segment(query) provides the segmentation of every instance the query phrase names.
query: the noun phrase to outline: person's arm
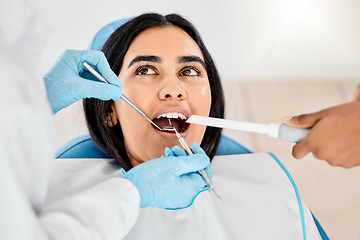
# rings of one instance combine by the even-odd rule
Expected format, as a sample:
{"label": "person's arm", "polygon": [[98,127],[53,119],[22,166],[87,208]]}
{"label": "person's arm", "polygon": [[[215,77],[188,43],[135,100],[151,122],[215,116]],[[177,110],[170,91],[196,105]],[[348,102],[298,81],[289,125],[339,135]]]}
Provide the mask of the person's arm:
{"label": "person's arm", "polygon": [[[360,165],[360,101],[355,101],[336,106],[317,112],[309,114],[305,114],[290,118],[286,117],[282,118],[284,123],[291,126],[301,128],[312,128],[307,136],[293,147],[293,156],[298,159],[302,158],[309,153],[312,152],[315,157],[319,159],[326,160],[330,165],[348,168]],[[358,98],[356,95],[354,99]]]}
{"label": "person's arm", "polygon": [[140,198],[139,193],[134,185],[128,180],[121,178],[113,178],[99,184],[92,188],[78,194],[66,198],[56,202],[41,210],[39,214],[39,221],[48,235],[50,239],[122,239],[130,230],[135,223],[137,219],[139,211]]}
{"label": "person's arm", "polygon": [[0,239],[91,239],[120,239],[126,235],[137,219],[139,207],[155,207],[171,209],[176,209],[190,206],[198,194],[206,189],[204,181],[197,171],[205,168],[211,178],[212,173],[209,159],[201,148],[197,145],[193,145],[192,148],[195,154],[191,156],[179,156],[171,155],[146,162],[135,167],[125,173],[123,178],[113,178],[99,184],[87,190],[52,203],[48,207],[43,207],[43,202],[47,186],[52,150],[48,132],[41,113],[34,110],[30,112],[25,103],[18,105],[12,105],[7,108],[3,107],[4,113],[0,119],[0,174],[3,178],[0,182]]}
{"label": "person's arm", "polygon": [[360,101],[360,83],[357,87],[357,88],[353,97],[352,101]]}
{"label": "person's arm", "polygon": [[[0,116],[0,174],[1,178],[0,185],[0,239],[27,239],[31,240],[54,239],[119,239],[127,233],[135,222],[139,211],[140,198],[137,189],[129,180],[117,178],[106,181],[89,190],[56,202],[48,207],[43,209],[43,205],[50,171],[50,165],[53,153],[51,129],[42,109],[33,104],[27,99],[19,98],[7,103],[2,100]],[[19,96],[19,92],[13,91],[7,95]],[[3,90],[0,99],[5,100],[7,96]],[[22,78],[26,82],[28,79]]]}

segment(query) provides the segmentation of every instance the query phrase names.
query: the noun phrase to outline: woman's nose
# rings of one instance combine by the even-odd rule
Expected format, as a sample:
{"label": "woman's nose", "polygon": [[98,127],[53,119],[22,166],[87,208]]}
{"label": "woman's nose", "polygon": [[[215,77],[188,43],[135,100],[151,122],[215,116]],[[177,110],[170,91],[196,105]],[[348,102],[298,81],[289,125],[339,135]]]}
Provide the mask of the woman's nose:
{"label": "woman's nose", "polygon": [[172,82],[174,83],[168,83],[160,90],[159,94],[159,98],[162,100],[184,100],[186,97],[186,93],[185,89],[181,86],[181,84]]}

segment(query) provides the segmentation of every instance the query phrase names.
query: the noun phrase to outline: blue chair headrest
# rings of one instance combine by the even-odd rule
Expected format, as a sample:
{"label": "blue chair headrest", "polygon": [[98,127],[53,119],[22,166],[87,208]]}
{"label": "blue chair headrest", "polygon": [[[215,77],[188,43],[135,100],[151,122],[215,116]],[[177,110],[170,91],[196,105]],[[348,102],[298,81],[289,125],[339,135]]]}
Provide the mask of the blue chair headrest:
{"label": "blue chair headrest", "polygon": [[114,31],[127,22],[134,18],[124,18],[126,19],[121,19],[113,22],[105,26],[99,30],[93,39],[90,45],[89,49],[92,50],[96,50],[100,51],[103,47],[105,43]]}
{"label": "blue chair headrest", "polygon": [[[66,158],[110,158],[106,154],[99,150],[99,149],[95,144],[89,135],[80,136],[75,138],[68,142],[59,149],[56,153],[56,158],[61,158],[59,159]],[[240,154],[251,153],[251,151],[244,146],[238,142],[227,136],[222,134],[219,145],[217,150],[216,155],[225,155]]]}

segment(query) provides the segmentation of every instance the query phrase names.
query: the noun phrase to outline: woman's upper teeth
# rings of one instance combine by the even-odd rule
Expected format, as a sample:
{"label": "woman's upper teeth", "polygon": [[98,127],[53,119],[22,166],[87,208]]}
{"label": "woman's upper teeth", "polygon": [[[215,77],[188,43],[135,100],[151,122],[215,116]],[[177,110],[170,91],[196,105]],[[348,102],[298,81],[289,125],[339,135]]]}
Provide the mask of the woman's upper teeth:
{"label": "woman's upper teeth", "polygon": [[181,113],[164,113],[162,114],[155,118],[158,118],[163,117],[168,118],[179,118],[183,120],[186,120],[187,119],[186,116]]}

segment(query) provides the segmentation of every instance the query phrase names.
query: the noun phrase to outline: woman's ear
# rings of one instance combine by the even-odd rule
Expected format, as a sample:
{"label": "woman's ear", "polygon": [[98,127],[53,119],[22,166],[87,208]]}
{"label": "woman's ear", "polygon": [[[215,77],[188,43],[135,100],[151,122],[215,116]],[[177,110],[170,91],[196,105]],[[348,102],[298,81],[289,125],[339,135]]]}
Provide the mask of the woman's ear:
{"label": "woman's ear", "polygon": [[111,106],[111,110],[110,114],[109,112],[106,120],[106,124],[110,127],[114,127],[118,122],[117,114],[114,102]]}

